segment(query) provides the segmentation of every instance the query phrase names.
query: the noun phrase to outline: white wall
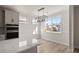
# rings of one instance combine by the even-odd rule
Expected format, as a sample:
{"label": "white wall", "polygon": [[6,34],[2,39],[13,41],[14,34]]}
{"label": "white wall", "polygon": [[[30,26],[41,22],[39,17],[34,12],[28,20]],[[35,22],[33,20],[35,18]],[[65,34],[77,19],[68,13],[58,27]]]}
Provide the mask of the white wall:
{"label": "white wall", "polygon": [[28,18],[30,17],[26,18],[27,20],[27,22],[25,23],[19,23],[19,42],[26,41],[26,44],[29,45],[32,43],[32,37],[33,39],[32,32],[33,32],[32,27],[33,29],[31,19]]}
{"label": "white wall", "polygon": [[42,38],[50,41],[54,41],[62,44],[69,45],[69,5],[68,7],[57,12],[51,15],[52,16],[61,16],[62,22],[62,29],[61,33],[51,33],[45,32],[43,31],[44,27],[44,23],[41,24],[42,28],[41,27],[42,31],[41,34]]}

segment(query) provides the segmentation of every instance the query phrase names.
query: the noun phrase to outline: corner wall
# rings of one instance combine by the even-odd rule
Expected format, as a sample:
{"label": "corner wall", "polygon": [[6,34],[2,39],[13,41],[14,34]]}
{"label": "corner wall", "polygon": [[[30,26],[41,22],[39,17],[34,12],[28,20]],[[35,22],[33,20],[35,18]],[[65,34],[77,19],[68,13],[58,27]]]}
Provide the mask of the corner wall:
{"label": "corner wall", "polygon": [[62,29],[61,33],[54,33],[44,32],[44,23],[45,22],[41,23],[41,35],[42,39],[43,39],[56,42],[70,46],[69,45],[69,5],[67,8],[63,9],[60,11],[51,15],[52,16],[61,16],[62,22]]}

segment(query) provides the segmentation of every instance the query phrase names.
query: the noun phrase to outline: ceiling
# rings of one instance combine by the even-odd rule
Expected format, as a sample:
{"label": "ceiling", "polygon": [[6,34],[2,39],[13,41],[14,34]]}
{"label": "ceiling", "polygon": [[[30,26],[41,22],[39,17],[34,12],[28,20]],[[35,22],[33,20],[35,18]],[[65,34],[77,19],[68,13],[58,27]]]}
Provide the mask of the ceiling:
{"label": "ceiling", "polygon": [[42,8],[44,7],[46,12],[48,12],[48,16],[49,15],[56,12],[66,8],[69,6],[63,5],[1,5],[1,7],[8,8],[16,11],[23,15],[29,16],[36,15],[37,15],[37,9]]}

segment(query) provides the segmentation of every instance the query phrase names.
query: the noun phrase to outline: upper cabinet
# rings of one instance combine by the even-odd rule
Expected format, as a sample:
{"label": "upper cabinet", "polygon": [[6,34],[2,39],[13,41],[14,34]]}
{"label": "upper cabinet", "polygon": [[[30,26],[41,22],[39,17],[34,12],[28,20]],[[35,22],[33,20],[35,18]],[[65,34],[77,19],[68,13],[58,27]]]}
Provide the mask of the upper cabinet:
{"label": "upper cabinet", "polygon": [[13,24],[19,24],[19,14],[15,12],[13,12],[13,21],[14,19]]}
{"label": "upper cabinet", "polygon": [[0,9],[0,27],[4,27],[5,20],[4,15],[4,11]]}
{"label": "upper cabinet", "polygon": [[5,10],[5,24],[19,24],[19,14],[16,12],[9,10]]}

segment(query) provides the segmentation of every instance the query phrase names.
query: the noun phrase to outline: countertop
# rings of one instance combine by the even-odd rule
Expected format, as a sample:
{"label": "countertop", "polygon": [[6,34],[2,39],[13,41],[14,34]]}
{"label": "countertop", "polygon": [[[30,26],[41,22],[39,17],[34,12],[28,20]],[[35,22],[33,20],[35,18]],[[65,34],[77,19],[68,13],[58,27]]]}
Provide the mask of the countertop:
{"label": "countertop", "polygon": [[39,45],[39,43],[33,43],[29,45],[24,45],[26,46],[19,47],[18,42],[20,40],[16,39],[12,39],[10,40],[4,40],[0,41],[0,53],[16,53],[20,52],[24,50],[28,50],[32,48],[33,47],[35,47]]}
{"label": "countertop", "polygon": [[17,52],[17,53],[23,51],[23,50],[27,50],[31,48],[39,45],[40,44],[34,43],[36,44],[26,45],[28,46],[19,47],[18,51]]}

